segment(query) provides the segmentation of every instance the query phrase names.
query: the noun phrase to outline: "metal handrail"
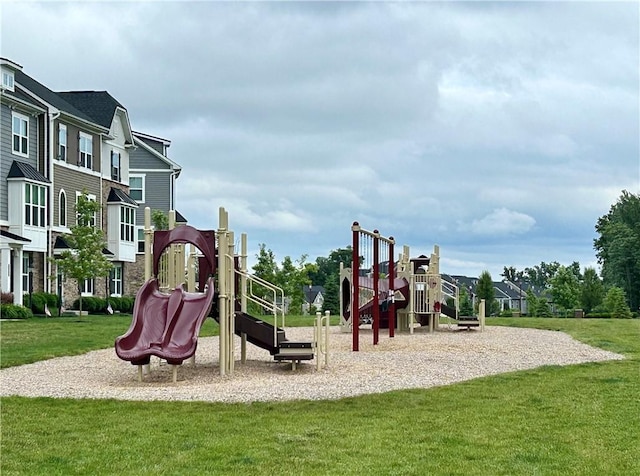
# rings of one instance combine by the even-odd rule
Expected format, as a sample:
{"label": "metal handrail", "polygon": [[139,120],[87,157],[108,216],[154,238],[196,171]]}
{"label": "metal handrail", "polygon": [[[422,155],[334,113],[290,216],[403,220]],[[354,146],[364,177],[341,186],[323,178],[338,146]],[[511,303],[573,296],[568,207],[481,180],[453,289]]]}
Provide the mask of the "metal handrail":
{"label": "metal handrail", "polygon": [[445,297],[449,297],[453,299],[455,304],[456,314],[459,315],[459,287],[452,283],[446,280],[442,280],[442,293]]}
{"label": "metal handrail", "polygon": [[[251,301],[267,309],[273,314],[274,320],[274,342],[277,342],[278,316],[279,314],[281,318],[281,327],[285,327],[284,300],[284,291],[280,288],[265,280],[249,273],[235,269],[236,273],[247,280],[249,287],[246,297]],[[261,296],[256,295],[253,290],[253,285],[254,283],[265,288],[273,293],[273,300],[272,302]],[[282,307],[277,305],[278,296],[281,296]]]}

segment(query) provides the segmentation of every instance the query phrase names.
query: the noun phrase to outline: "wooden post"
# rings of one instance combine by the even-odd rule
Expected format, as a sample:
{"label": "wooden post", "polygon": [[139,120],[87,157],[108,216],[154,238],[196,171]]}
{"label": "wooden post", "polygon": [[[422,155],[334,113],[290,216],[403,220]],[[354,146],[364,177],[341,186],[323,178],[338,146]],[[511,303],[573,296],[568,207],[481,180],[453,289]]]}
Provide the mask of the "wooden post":
{"label": "wooden post", "polygon": [[226,318],[227,308],[226,301],[227,297],[226,268],[226,260],[225,255],[227,247],[227,225],[224,207],[219,207],[219,227],[217,232],[218,240],[218,290],[219,294],[218,298],[219,322],[219,356],[220,376],[226,375],[226,344],[227,340],[226,335],[227,331],[226,324]]}
{"label": "wooden post", "polygon": [[[227,303],[228,309],[227,320],[227,362],[229,375],[233,375],[235,363],[235,347],[234,343],[235,329],[235,252],[234,233],[228,230],[228,235],[227,244],[228,248],[227,253],[228,264],[227,271]],[[227,221],[228,223],[228,214]]]}
{"label": "wooden post", "polygon": [[325,368],[328,368],[329,362],[329,345],[330,323],[330,311],[326,309],[325,314],[326,323],[325,326]]}
{"label": "wooden post", "polygon": [[145,254],[144,270],[145,276],[145,282],[151,278],[152,272],[152,244],[153,232],[151,228],[151,214],[150,207],[145,207],[144,212],[144,238],[145,246],[144,250]]}
{"label": "wooden post", "polygon": [[[176,274],[176,245],[171,244],[168,249],[168,269],[167,284],[170,290],[174,289],[177,285]],[[170,210],[168,216],[168,229],[172,231],[175,227],[175,210]]]}
{"label": "wooden post", "polygon": [[[247,234],[242,232],[241,239],[240,268],[242,273],[240,280],[241,311],[245,313],[247,312],[247,280],[245,274],[247,271]],[[246,333],[241,333],[241,360],[242,364],[246,364],[247,341],[247,337]]]}

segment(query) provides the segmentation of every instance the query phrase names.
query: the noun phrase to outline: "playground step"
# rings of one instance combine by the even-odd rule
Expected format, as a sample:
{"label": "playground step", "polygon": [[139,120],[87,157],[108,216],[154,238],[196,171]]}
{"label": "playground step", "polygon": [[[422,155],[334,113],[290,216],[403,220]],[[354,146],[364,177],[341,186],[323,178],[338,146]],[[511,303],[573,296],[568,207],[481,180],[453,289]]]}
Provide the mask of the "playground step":
{"label": "playground step", "polygon": [[294,342],[296,341],[286,341],[280,343],[278,353],[274,354],[274,359],[278,361],[286,360],[290,361],[301,360],[310,360],[314,358],[314,345],[312,342],[304,341]]}
{"label": "playground step", "polygon": [[473,317],[469,316],[462,316],[458,319],[457,323],[458,327],[478,327],[480,326],[480,322],[478,318]]}
{"label": "playground step", "polygon": [[307,341],[284,341],[280,343],[279,347],[281,350],[281,352],[285,350],[300,349],[313,349],[313,342]]}
{"label": "playground step", "polygon": [[280,353],[274,355],[274,360],[279,361],[292,361],[307,360],[311,360],[315,357],[313,353]]}

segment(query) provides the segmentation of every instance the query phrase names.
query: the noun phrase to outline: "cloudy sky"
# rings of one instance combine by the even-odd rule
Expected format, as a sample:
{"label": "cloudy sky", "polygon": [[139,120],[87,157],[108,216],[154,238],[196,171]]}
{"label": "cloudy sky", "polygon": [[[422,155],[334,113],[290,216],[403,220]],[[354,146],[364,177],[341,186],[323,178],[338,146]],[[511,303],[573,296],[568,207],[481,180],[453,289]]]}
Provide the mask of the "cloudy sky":
{"label": "cloudy sky", "polygon": [[434,243],[440,246],[442,272],[475,276],[487,268],[497,280],[505,265],[521,268],[555,260],[563,264],[595,265],[594,225],[624,190],[640,193],[639,2],[450,2],[263,2],[241,3],[195,2],[2,2],[0,54],[22,65],[25,72],[54,90],[107,90],[128,109],[134,130],[171,139],[170,157],[184,167],[178,182],[177,205],[193,226],[216,229],[218,206],[228,209],[233,231],[247,232],[252,255],[263,242],[280,258],[307,254],[312,261],[350,243],[352,221],[412,247],[412,255],[431,252]]}

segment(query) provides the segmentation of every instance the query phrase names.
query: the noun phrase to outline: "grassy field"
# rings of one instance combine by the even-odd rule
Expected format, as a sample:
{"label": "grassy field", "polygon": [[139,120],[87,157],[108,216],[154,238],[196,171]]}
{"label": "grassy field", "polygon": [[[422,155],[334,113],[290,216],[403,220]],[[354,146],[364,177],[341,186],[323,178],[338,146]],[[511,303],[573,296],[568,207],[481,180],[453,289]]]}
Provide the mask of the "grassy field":
{"label": "grassy field", "polygon": [[[131,322],[131,315],[114,315],[110,316],[91,315],[82,317],[36,318],[20,321],[3,321],[0,327],[1,342],[0,355],[0,368],[4,368],[67,355],[79,355],[92,350],[107,348],[113,346],[116,338],[126,332]],[[286,326],[312,326],[314,319],[308,316],[286,316]],[[218,335],[218,325],[213,319],[207,319],[203,325],[200,335],[205,336]],[[339,319],[336,315],[331,318],[332,325],[338,325]]]}
{"label": "grassy field", "polygon": [[[0,413],[2,434],[0,471],[1,475],[148,474],[272,474],[313,475],[335,474],[560,475],[640,475],[640,320],[488,319],[490,325],[508,325],[562,330],[587,343],[626,355],[626,360],[561,367],[556,366],[489,377],[440,388],[402,391],[333,401],[236,404],[49,399],[2,398]],[[4,366],[6,348],[15,365],[53,355],[82,353],[88,349],[111,346],[115,337],[128,329],[129,317],[90,318],[83,323],[55,319],[2,323],[0,342]],[[26,351],[31,347],[44,347],[50,350],[39,354]],[[213,325],[204,332],[216,333]]]}

